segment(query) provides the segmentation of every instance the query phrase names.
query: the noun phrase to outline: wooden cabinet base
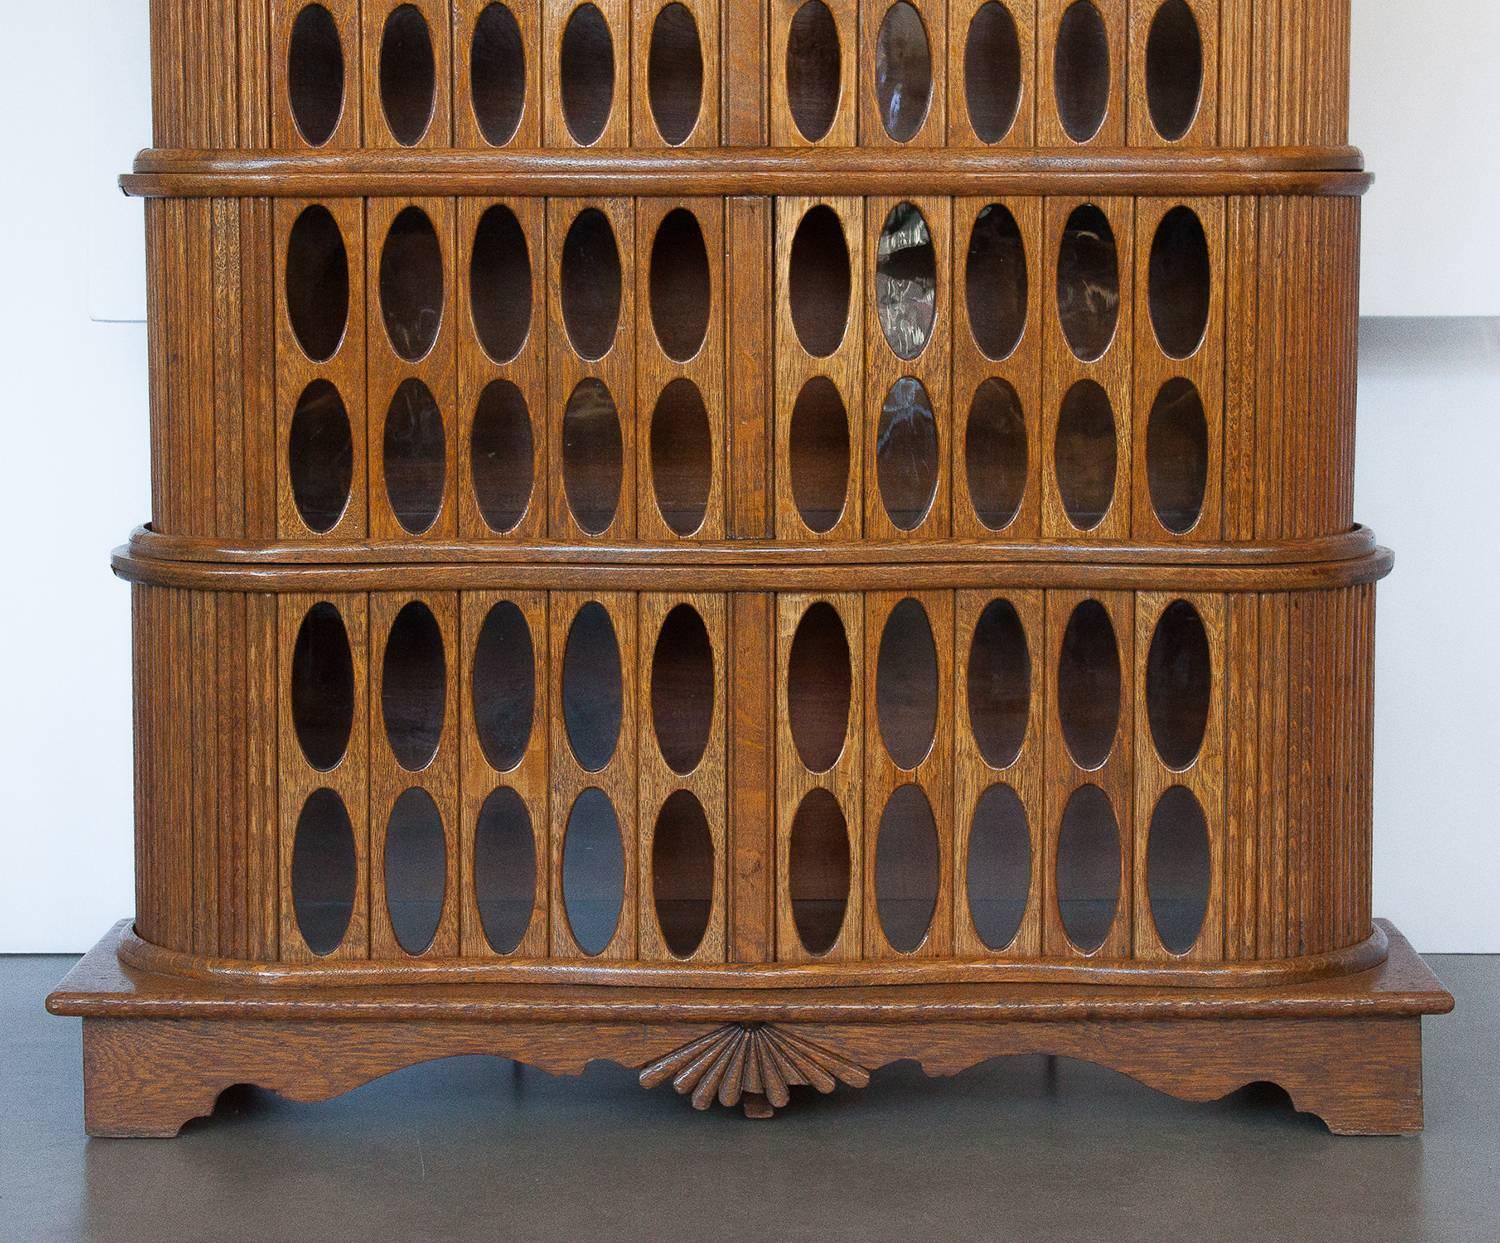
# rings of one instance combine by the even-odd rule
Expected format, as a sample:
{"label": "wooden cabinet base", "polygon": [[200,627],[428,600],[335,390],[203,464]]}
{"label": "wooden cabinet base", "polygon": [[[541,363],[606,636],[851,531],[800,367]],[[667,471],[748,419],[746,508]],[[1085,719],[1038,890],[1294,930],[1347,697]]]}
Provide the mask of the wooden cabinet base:
{"label": "wooden cabinet base", "polygon": [[192,1119],[210,1114],[225,1088],[249,1083],[298,1101],[326,1100],[403,1067],[448,1056],[484,1054],[509,1058],[557,1074],[577,1074],[596,1059],[640,1069],[644,1087],[673,1085],[697,1106],[740,1105],[751,1117],[766,1117],[793,1099],[793,1091],[867,1085],[871,1072],[899,1060],[916,1059],[930,1075],[952,1075],[998,1056],[1041,1053],[1070,1057],[1113,1068],[1177,1098],[1210,1102],[1252,1082],[1273,1081],[1340,1135],[1407,1135],[1423,1128],[1421,1018],[1452,1010],[1452,998],[1393,927],[1388,961],[1363,974],[1276,989],[1165,989],[1105,986],[969,985],[773,991],[606,988],[565,985],[371,987],[330,989],[244,988],[137,972],[119,964],[122,923],[100,942],[47,1001],[51,1013],[84,1017],[85,1123],[92,1136],[171,1137]]}

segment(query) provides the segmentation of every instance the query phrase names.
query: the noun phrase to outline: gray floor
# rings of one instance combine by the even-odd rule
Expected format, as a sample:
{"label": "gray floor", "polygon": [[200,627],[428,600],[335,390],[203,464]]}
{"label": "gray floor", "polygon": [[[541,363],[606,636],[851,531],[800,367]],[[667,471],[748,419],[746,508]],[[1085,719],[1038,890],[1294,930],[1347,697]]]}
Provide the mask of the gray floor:
{"label": "gray floor", "polygon": [[378,1241],[517,1240],[860,1240],[1087,1240],[1215,1243],[1362,1240],[1496,1243],[1500,1223],[1500,958],[1438,958],[1431,962],[1460,1000],[1458,1014],[1427,1023],[1428,1131],[1420,1140],[1336,1140],[1272,1089],[1251,1089],[1210,1107],[1175,1103],[1107,1070],[1034,1057],[994,1063],[953,1080],[931,1082],[907,1064],[878,1074],[869,1091],[800,1100],[774,1123],[751,1123],[726,1113],[699,1115],[668,1091],[642,1092],[627,1071],[599,1065],[581,1080],[561,1080],[490,1059],[459,1059],[406,1071],[327,1104],[304,1107],[246,1089],[227,1095],[214,1119],[195,1123],[176,1141],[86,1141],[81,1132],[78,1021],[47,1018],[41,999],[71,963],[63,958],[0,959],[0,1239],[22,1243],[82,1240]]}

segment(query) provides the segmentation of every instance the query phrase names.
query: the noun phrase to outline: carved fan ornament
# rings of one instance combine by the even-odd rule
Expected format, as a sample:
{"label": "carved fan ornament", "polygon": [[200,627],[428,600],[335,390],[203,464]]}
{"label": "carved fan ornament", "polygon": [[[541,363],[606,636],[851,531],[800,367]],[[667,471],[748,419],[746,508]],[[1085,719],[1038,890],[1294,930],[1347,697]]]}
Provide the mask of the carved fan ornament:
{"label": "carved fan ornament", "polygon": [[690,1095],[695,1109],[708,1110],[715,1100],[728,1108],[743,1104],[748,1117],[768,1118],[789,1103],[791,1085],[812,1086],[825,1095],[833,1092],[837,1083],[859,1088],[869,1086],[869,1071],[845,1058],[780,1027],[732,1024],[701,1037],[642,1070],[639,1080],[644,1088],[655,1088],[670,1080],[679,1095]]}

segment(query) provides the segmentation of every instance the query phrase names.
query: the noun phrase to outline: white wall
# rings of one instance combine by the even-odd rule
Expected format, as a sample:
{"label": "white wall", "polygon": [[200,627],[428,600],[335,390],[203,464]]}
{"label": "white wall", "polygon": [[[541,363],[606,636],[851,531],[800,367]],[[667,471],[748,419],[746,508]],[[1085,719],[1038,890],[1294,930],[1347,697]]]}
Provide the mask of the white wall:
{"label": "white wall", "polygon": [[[0,195],[0,232],[11,244],[0,287],[0,340],[7,344],[3,519],[13,538],[0,617],[0,746],[8,777],[0,835],[0,952],[81,951],[132,907],[128,590],[109,576],[106,556],[148,512],[145,338],[140,324],[95,322],[140,316],[140,208],[119,198],[112,178],[148,140],[144,0],[93,0],[87,14],[70,5],[8,5],[6,35],[14,54],[0,80],[0,114],[31,119],[12,128],[11,169],[19,189]],[[1427,951],[1500,951],[1500,842],[1491,776],[1500,746],[1500,671],[1492,662],[1491,518],[1500,432],[1500,320],[1379,320],[1364,325],[1359,513],[1399,554],[1397,573],[1382,590],[1378,679],[1376,906]],[[1419,122],[1457,104],[1477,133],[1500,117],[1499,87],[1486,58],[1500,37],[1493,0],[1444,0],[1442,25],[1416,0],[1356,0],[1355,133],[1382,177],[1367,204],[1366,308],[1389,314],[1500,314],[1500,262],[1484,235],[1495,197],[1475,188],[1483,161],[1436,141]],[[1450,191],[1460,197],[1436,230],[1415,228]]]}

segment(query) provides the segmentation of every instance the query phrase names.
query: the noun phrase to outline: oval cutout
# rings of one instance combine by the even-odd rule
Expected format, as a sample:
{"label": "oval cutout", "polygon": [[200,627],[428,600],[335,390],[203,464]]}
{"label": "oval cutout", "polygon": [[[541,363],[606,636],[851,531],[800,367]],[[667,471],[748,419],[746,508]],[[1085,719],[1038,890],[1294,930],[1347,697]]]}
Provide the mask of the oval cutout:
{"label": "oval cutout", "polygon": [[493,790],[481,809],[476,826],[474,845],[474,890],[482,931],[491,950],[502,955],[514,954],[531,925],[535,904],[537,865],[533,824],[528,808],[517,792],[506,787]]}
{"label": "oval cutout", "polygon": [[1008,381],[996,377],[984,381],[976,390],[967,421],[965,437],[965,460],[969,495],[977,518],[988,530],[999,532],[1011,525],[1019,515],[1025,495],[1030,465],[1025,418],[1018,394]]}
{"label": "oval cutout", "polygon": [[1119,257],[1114,232],[1107,217],[1096,205],[1087,204],[1074,209],[1066,223],[1059,251],[1057,274],[1057,295],[1059,319],[1070,348],[1077,358],[1085,362],[1097,361],[1109,350],[1118,329],[1120,294]]}
{"label": "oval cutout", "polygon": [[904,771],[915,771],[931,752],[936,736],[939,699],[939,674],[937,649],[927,612],[921,603],[910,597],[900,602],[891,612],[882,635],[877,662],[876,691],[877,716],[885,748],[896,766]]}
{"label": "oval cutout", "polygon": [[649,102],[658,133],[669,146],[680,146],[690,138],[697,127],[702,110],[704,79],[703,53],[697,23],[691,11],[682,3],[671,3],[660,10],[653,25],[648,56],[647,75]]}
{"label": "oval cutout", "polygon": [[1207,633],[1199,611],[1190,603],[1179,599],[1166,608],[1155,630],[1147,660],[1146,681],[1147,714],[1154,743],[1163,762],[1174,771],[1183,771],[1192,766],[1199,756],[1206,735],[1213,690],[1213,660]]}
{"label": "oval cutout", "polygon": [[407,789],[396,802],[387,825],[384,849],[384,873],[386,904],[392,931],[400,948],[411,957],[425,954],[432,946],[442,919],[447,880],[447,848],[441,815],[430,794],[422,788]]}
{"label": "oval cutout", "polygon": [[843,225],[835,211],[827,205],[817,205],[804,215],[794,236],[790,255],[789,302],[794,327],[803,349],[816,359],[833,356],[846,336],[852,292],[851,262]]}
{"label": "oval cutout", "polygon": [[902,360],[913,360],[922,354],[931,338],[936,318],[936,254],[928,224],[920,210],[911,203],[901,203],[890,211],[877,244],[876,287],[876,311],[884,335],[893,352]]}
{"label": "oval cutout", "polygon": [[294,832],[291,880],[293,910],[300,934],[309,951],[321,958],[332,954],[341,946],[351,922],[358,890],[358,864],[353,829],[344,803],[337,793],[327,788],[318,790],[309,797],[300,814]]}
{"label": "oval cutout", "polygon": [[529,623],[519,607],[513,601],[500,601],[488,612],[475,645],[471,681],[475,731],[487,764],[500,773],[512,772],[522,763],[532,738],[536,705],[536,675],[534,642]]}
{"label": "oval cutout", "polygon": [[382,108],[392,135],[401,146],[410,147],[419,143],[429,129],[436,106],[436,64],[431,36],[425,17],[415,4],[402,4],[390,13],[383,30],[379,66],[379,79]]}
{"label": "oval cutout", "polygon": [[570,813],[564,838],[562,887],[566,918],[575,943],[586,956],[595,957],[607,949],[618,931],[624,901],[625,859],[618,818],[610,798],[600,790],[591,787],[578,797]]}
{"label": "oval cutout", "polygon": [[1206,334],[1211,305],[1212,275],[1208,241],[1200,218],[1190,207],[1176,206],[1164,216],[1155,234],[1149,260],[1149,304],[1153,327],[1160,347],[1170,357],[1181,361],[1198,352]]}
{"label": "oval cutout", "polygon": [[422,381],[414,377],[403,382],[394,395],[386,417],[383,440],[383,466],[387,498],[400,525],[410,536],[422,535],[435,525],[443,507],[446,484],[447,461],[446,434],[440,409],[431,392]]}
{"label": "oval cutout", "polygon": [[1204,85],[1204,46],[1197,20],[1187,0],[1166,0],[1156,12],[1151,25],[1146,48],[1146,95],[1153,126],[1162,138],[1170,142],[1179,141],[1187,135],[1198,115]]}
{"label": "oval cutout", "polygon": [[419,362],[429,354],[437,340],[444,312],[444,273],[442,248],[430,218],[418,207],[407,207],[396,216],[384,242],[380,266],[380,297],[385,328],[392,348],[404,361]]}
{"label": "oval cutout", "polygon": [[798,397],[792,412],[789,442],[790,471],[793,496],[800,518],[813,533],[823,534],[835,529],[842,517],[848,500],[851,460],[850,431],[847,410],[836,386],[827,377],[817,376],[807,382]]}
{"label": "oval cutout", "polygon": [[524,114],[527,83],[527,69],[523,36],[514,12],[504,3],[489,3],[476,21],[470,53],[470,75],[472,104],[481,135],[490,146],[507,146],[515,137]]}
{"label": "oval cutout", "polygon": [[914,531],[927,520],[937,493],[940,467],[940,450],[936,420],[927,391],[919,380],[905,376],[895,383],[884,401],[877,435],[876,456],[878,483],[884,507],[893,525],[903,531]]}
{"label": "oval cutout", "polygon": [[1114,414],[1108,395],[1095,381],[1083,380],[1074,385],[1065,398],[1057,427],[1055,454],[1058,488],[1063,507],[1071,523],[1081,531],[1095,530],[1104,522],[1114,502],[1118,461],[1118,449]]}
{"label": "oval cutout", "polygon": [[897,953],[914,953],[926,942],[937,906],[939,885],[940,855],[937,827],[929,799],[918,785],[905,785],[896,790],[887,804],[878,829],[875,884],[878,916],[887,942]]}
{"label": "oval cutout", "polygon": [[578,763],[589,773],[603,771],[618,749],[623,720],[623,675],[617,634],[607,609],[596,601],[582,606],[574,619],[567,638],[562,675],[563,713],[569,744]]}
{"label": "oval cutout", "polygon": [[1108,797],[1097,786],[1085,785],[1074,792],[1063,814],[1057,846],[1056,886],[1058,904],[1065,933],[1074,946],[1085,954],[1095,953],[1104,945],[1115,922],[1121,895],[1121,852],[1118,823]]}
{"label": "oval cutout", "polygon": [[664,620],[653,652],[651,698],[654,730],[663,759],[674,773],[685,777],[699,768],[711,739],[715,707],[715,675],[713,647],[704,620],[692,606],[683,603],[674,608]]}
{"label": "oval cutout", "polygon": [[598,361],[609,353],[619,332],[622,294],[621,261],[615,234],[607,216],[596,207],[581,211],[572,223],[563,246],[560,277],[563,318],[570,342],[579,356],[589,361]]}
{"label": "oval cutout", "polygon": [[505,205],[495,205],[484,213],[475,231],[470,271],[471,312],[476,335],[485,353],[496,363],[509,363],[518,357],[530,336],[533,313],[533,273],[527,238],[513,211]]}
{"label": "oval cutout", "polygon": [[655,334],[664,352],[675,362],[685,363],[697,356],[703,347],[708,331],[712,297],[709,259],[702,229],[696,216],[684,207],[669,211],[658,228],[651,252],[649,282],[651,313]]}
{"label": "oval cutout", "polygon": [[304,524],[315,533],[324,534],[336,528],[346,511],[351,497],[353,474],[353,442],[346,408],[335,386],[322,379],[311,382],[299,398],[290,428],[288,446],[288,470],[295,504]]}
{"label": "oval cutout", "polygon": [[1153,509],[1164,528],[1176,535],[1188,534],[1197,526],[1202,516],[1208,480],[1209,439],[1206,415],[1197,388],[1191,381],[1180,377],[1166,382],[1156,398],[1149,419],[1147,433],[1147,477]]}
{"label": "oval cutout", "polygon": [[1013,354],[1021,342],[1027,323],[1030,291],[1025,244],[1018,222],[1006,206],[992,203],[981,210],[972,228],[965,275],[966,302],[971,333],[981,353],[993,361],[1002,361]]}
{"label": "oval cutout", "polygon": [[789,653],[786,693],[790,731],[799,756],[807,769],[816,775],[832,770],[843,752],[849,728],[852,699],[852,665],[847,633],[837,610],[824,600],[809,606],[798,624]]}
{"label": "oval cutout", "polygon": [[576,522],[586,534],[597,536],[606,532],[613,525],[619,507],[624,465],[622,432],[618,412],[608,388],[597,378],[587,378],[576,387],[568,403],[563,419],[563,456],[565,495]]}
{"label": "oval cutout", "polygon": [[424,771],[435,759],[443,735],[447,696],[447,668],[442,631],[427,604],[415,600],[403,607],[392,625],[385,647],[382,672],[382,715],[389,745],[399,764],[410,772]]}
{"label": "oval cutout", "polygon": [[788,850],[789,874],[788,885],[794,925],[805,951],[819,957],[829,952],[839,940],[847,913],[851,882],[850,847],[847,822],[834,794],[818,787],[807,794],[793,819]]}
{"label": "oval cutout", "polygon": [[584,147],[592,146],[603,134],[612,113],[616,71],[613,39],[607,22],[600,10],[592,3],[585,3],[573,10],[562,36],[559,64],[562,108],[566,125],[575,142]]}
{"label": "oval cutout", "polygon": [[908,143],[920,132],[930,111],[934,85],[931,45],[921,14],[908,0],[899,0],[886,11],[876,38],[875,89],[880,118],[887,133],[897,143]]}
{"label": "oval cutout", "polygon": [[700,948],[708,928],[714,898],[715,852],[709,824],[701,803],[691,791],[678,789],[665,802],[656,820],[652,846],[653,896],[658,927],[669,952],[679,959],[691,958]]}
{"label": "oval cutout", "polygon": [[493,380],[480,396],[471,434],[471,473],[476,503],[487,526],[498,535],[511,532],[522,522],[529,508],[534,487],[534,443],[530,414],[524,395],[510,380]]}
{"label": "oval cutout", "polygon": [[1019,796],[1007,785],[995,785],[986,790],[976,805],[969,835],[966,884],[970,914],[978,937],[989,950],[1000,951],[1009,947],[1020,933],[1029,902],[1033,857],[1028,818]]}
{"label": "oval cutout", "polygon": [[1028,640],[1018,611],[1009,600],[997,599],[986,605],[975,626],[967,668],[967,693],[970,728],[985,764],[998,771],[1010,768],[1019,758],[1029,727],[1032,693],[1032,663]]}
{"label": "oval cutout", "polygon": [[313,148],[325,145],[336,132],[343,113],[345,94],[345,62],[339,30],[329,10],[321,4],[309,4],[300,11],[293,25],[288,46],[288,85],[289,103],[294,122],[304,141]]}
{"label": "oval cutout", "polygon": [[291,229],[287,248],[285,290],[288,319],[300,348],[310,361],[321,364],[333,358],[344,340],[349,316],[350,280],[347,251],[338,224],[325,206],[313,205],[302,212]]}
{"label": "oval cutout", "polygon": [[1110,53],[1108,31],[1102,16],[1091,0],[1076,0],[1064,13],[1058,29],[1054,63],[1054,79],[1058,112],[1065,134],[1076,143],[1087,143],[1099,133],[1107,117],[1111,84]]}
{"label": "oval cutout", "polygon": [[355,710],[355,688],[353,659],[348,633],[338,609],[330,602],[319,602],[304,616],[293,651],[290,679],[292,720],[299,744],[309,765],[320,772],[330,772],[341,764],[351,741]]}
{"label": "oval cutout", "polygon": [[667,526],[678,536],[689,537],[698,532],[705,520],[712,483],[712,434],[708,414],[695,382],[682,376],[665,387],[652,414],[650,443],[653,484],[658,510]]}
{"label": "oval cutout", "polygon": [[1063,637],[1058,667],[1058,713],[1066,745],[1078,767],[1090,772],[1103,768],[1113,749],[1121,717],[1122,675],[1117,635],[1108,612],[1099,601],[1090,599],[1079,604],[1070,618]]}
{"label": "oval cutout", "polygon": [[795,125],[805,140],[815,143],[826,137],[832,128],[839,106],[842,87],[842,52],[839,32],[833,15],[823,0],[809,0],[798,9],[790,24],[786,57],[786,81],[789,107]]}
{"label": "oval cutout", "polygon": [[1022,64],[1019,31],[1015,20],[1007,5],[989,0],[978,8],[971,21],[966,41],[964,65],[969,121],[981,143],[992,144],[999,142],[1010,133],[1019,114],[1022,95]]}
{"label": "oval cutout", "polygon": [[1199,940],[1208,911],[1211,887],[1211,848],[1206,816],[1194,793],[1178,785],[1165,792],[1151,819],[1147,849],[1147,886],[1153,922],[1162,945],[1171,955],[1189,954]]}

